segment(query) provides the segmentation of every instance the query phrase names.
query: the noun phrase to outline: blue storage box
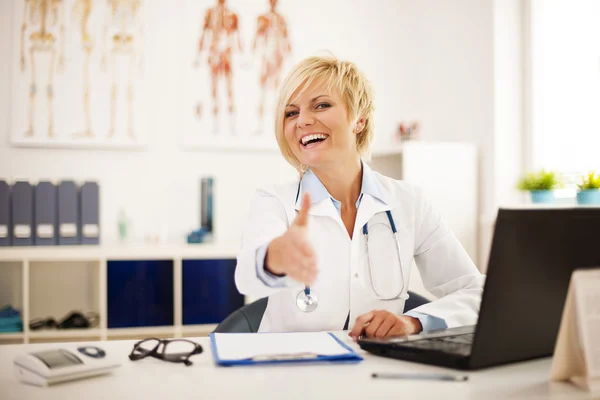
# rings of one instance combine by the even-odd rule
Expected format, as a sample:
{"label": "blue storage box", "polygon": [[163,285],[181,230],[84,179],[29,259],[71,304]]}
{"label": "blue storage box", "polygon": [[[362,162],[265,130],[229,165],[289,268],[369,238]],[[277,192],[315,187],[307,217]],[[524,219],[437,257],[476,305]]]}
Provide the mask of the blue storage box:
{"label": "blue storage box", "polygon": [[244,305],[244,296],[239,293],[235,285],[234,276],[236,259],[219,259],[215,260],[205,259],[203,260],[182,260],[182,321],[183,325],[200,324],[214,324],[219,323],[223,320],[232,312]]}
{"label": "blue storage box", "polygon": [[173,260],[146,260],[116,261],[108,260],[107,265],[107,309],[108,313],[107,324],[108,328],[117,328],[155,326],[169,326],[174,324],[174,299],[173,276]]}

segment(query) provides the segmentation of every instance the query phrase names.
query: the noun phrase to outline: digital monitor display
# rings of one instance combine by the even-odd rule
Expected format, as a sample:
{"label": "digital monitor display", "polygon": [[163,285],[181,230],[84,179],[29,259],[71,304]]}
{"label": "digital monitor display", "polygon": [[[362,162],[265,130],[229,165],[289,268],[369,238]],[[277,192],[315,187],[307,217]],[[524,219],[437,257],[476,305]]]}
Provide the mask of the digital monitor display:
{"label": "digital monitor display", "polygon": [[65,350],[60,349],[58,350],[51,350],[32,353],[32,355],[41,360],[49,369],[52,369],[82,364],[84,363],[78,357],[71,353]]}

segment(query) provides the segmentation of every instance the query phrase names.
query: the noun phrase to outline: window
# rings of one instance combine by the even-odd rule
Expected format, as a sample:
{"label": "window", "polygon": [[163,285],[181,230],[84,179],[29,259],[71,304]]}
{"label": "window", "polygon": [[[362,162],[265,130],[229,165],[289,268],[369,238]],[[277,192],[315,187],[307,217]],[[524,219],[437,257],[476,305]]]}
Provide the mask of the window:
{"label": "window", "polygon": [[592,170],[600,171],[600,0],[531,0],[531,130],[532,157],[531,166],[535,169],[543,168],[562,172],[570,183],[579,182],[579,175]]}

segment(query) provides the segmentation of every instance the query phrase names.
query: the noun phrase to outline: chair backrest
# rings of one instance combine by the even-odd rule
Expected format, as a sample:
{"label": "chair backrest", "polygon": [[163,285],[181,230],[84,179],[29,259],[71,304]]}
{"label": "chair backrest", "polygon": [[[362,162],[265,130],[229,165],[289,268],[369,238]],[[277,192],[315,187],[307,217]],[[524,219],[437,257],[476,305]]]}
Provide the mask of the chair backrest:
{"label": "chair backrest", "polygon": [[268,302],[268,297],[264,297],[249,304],[247,304],[236,310],[225,318],[217,327],[214,331],[216,333],[253,333],[258,332],[259,327]]}
{"label": "chair backrest", "polygon": [[404,310],[405,313],[413,309],[430,302],[431,301],[426,298],[416,293],[409,291],[408,290],[408,294],[409,298],[406,300]]}
{"label": "chair backrest", "polygon": [[[257,333],[268,302],[268,297],[265,297],[243,306],[232,313],[223,320],[216,328],[213,332],[216,333]],[[404,313],[429,302],[425,297],[409,291],[408,293],[409,297],[406,302]]]}

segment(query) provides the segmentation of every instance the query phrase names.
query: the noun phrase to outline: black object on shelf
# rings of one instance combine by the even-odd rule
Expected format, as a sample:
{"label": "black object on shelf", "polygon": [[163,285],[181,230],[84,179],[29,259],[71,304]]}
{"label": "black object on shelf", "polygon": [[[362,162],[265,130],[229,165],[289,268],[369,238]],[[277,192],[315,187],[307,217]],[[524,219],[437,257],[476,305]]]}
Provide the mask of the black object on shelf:
{"label": "black object on shelf", "polygon": [[0,180],[0,246],[10,246],[11,244],[12,231],[11,222],[11,188],[9,184],[4,180]]}
{"label": "black object on shelf", "polygon": [[30,330],[38,330],[51,328],[55,328],[57,325],[55,318],[49,317],[47,318],[37,318],[30,320],[29,325]]}
{"label": "black object on shelf", "polygon": [[57,324],[57,329],[70,329],[77,328],[75,329],[85,328],[90,328],[90,323],[86,317],[80,312],[72,312],[64,318],[61,322]]}
{"label": "black object on shelf", "polygon": [[53,329],[51,328],[64,329],[74,329],[91,328],[97,326],[99,322],[99,313],[91,312],[84,314],[78,311],[72,311],[64,317],[59,323],[52,317],[32,319],[29,323],[30,330]]}
{"label": "black object on shelf", "polygon": [[210,177],[206,177],[201,179],[201,210],[200,227],[206,229],[207,232],[212,233],[213,231],[214,196],[214,178]]}

